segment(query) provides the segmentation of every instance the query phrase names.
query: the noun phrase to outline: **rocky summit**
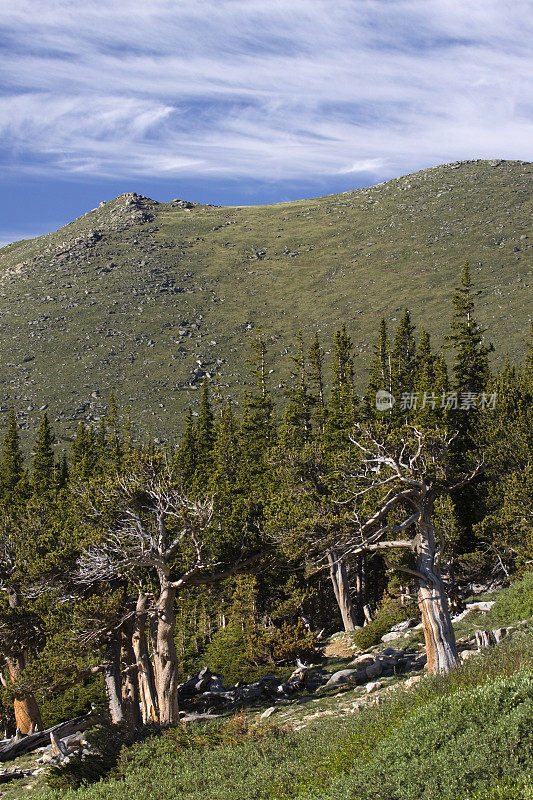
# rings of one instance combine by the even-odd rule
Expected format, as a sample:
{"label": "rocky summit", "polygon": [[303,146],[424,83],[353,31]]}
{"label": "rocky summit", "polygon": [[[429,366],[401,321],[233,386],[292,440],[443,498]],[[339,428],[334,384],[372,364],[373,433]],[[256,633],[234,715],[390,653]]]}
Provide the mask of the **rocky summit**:
{"label": "rocky summit", "polygon": [[104,412],[110,389],[122,407],[129,406],[156,438],[174,437],[177,412],[196,403],[203,376],[216,378],[221,396],[231,396],[238,402],[249,378],[244,362],[259,327],[269,344],[268,367],[272,392],[282,394],[291,369],[290,352],[299,328],[308,339],[316,329],[327,351],[336,328],[345,321],[354,342],[359,386],[363,388],[366,368],[382,315],[393,324],[407,305],[417,326],[428,329],[437,343],[444,336],[451,313],[450,300],[462,264],[468,259],[478,293],[476,311],[501,359],[523,355],[531,313],[532,165],[526,162],[493,160],[459,162],[431,168],[372,187],[316,199],[262,206],[217,207],[178,200],[162,203],[129,192],[103,204],[52,234],[11,244],[0,251],[0,294],[3,349],[0,354],[0,409],[16,408],[21,427],[33,427],[38,413],[47,407],[59,435],[69,438],[80,419],[97,421]]}

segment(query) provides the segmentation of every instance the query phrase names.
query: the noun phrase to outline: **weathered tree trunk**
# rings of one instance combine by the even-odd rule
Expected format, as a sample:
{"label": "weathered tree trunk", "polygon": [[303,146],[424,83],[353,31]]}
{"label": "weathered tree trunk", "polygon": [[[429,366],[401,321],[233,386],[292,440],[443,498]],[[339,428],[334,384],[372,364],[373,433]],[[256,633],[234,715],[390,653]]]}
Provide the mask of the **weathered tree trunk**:
{"label": "weathered tree trunk", "polygon": [[147,636],[146,632],[148,596],[142,593],[138,596],[132,640],[132,644],[137,666],[138,677],[139,695],[141,706],[142,719],[144,724],[152,722],[156,724],[159,720],[157,709],[157,700],[153,668],[149,657]]}
{"label": "weathered tree trunk", "polygon": [[435,531],[433,521],[433,509],[434,499],[432,495],[428,495],[422,501],[421,514],[416,526],[416,533],[414,541],[414,549],[416,561],[416,568],[419,575],[418,602],[421,613],[427,654],[427,668],[429,674],[446,673],[458,664],[458,656],[454,632],[449,612],[447,596],[441,579],[436,557]]}
{"label": "weathered tree trunk", "polygon": [[109,711],[112,723],[116,724],[120,722],[124,719],[124,710],[122,700],[121,672],[120,653],[120,643],[116,634],[109,637],[107,648],[106,659],[103,669],[104,680],[108,704]]}
{"label": "weathered tree trunk", "polygon": [[161,590],[157,605],[157,625],[156,644],[154,656],[155,675],[160,721],[163,726],[179,722],[178,697],[177,693],[178,683],[178,665],[177,654],[174,640],[175,620],[175,611],[174,606],[176,594],[176,589],[163,579],[161,583]]}
{"label": "weathered tree trunk", "polygon": [[[42,729],[43,725],[40,711],[34,696],[29,692],[17,692],[14,701],[14,710],[16,727],[23,734],[27,734]],[[11,679],[14,683],[18,679],[24,669],[27,665],[27,654],[25,650],[21,650],[20,652],[11,654],[6,660]],[[8,600],[10,608],[17,608],[21,606],[21,598],[18,589],[13,587],[8,590]]]}
{"label": "weathered tree trunk", "polygon": [[364,608],[366,603],[367,587],[366,564],[366,553],[360,553],[355,558],[355,588],[357,601],[356,606],[356,616],[358,625],[363,625],[365,621],[365,617]]}
{"label": "weathered tree trunk", "polygon": [[134,622],[131,618],[124,622],[121,628],[121,643],[120,656],[122,668],[122,683],[121,687],[122,705],[125,719],[131,727],[138,727],[141,723],[141,718],[139,698],[138,672],[135,654],[133,648],[132,641]]}
{"label": "weathered tree trunk", "polygon": [[329,572],[336,600],[340,610],[345,631],[353,631],[357,626],[357,610],[351,598],[349,588],[347,571],[345,562],[334,550],[328,551]]}

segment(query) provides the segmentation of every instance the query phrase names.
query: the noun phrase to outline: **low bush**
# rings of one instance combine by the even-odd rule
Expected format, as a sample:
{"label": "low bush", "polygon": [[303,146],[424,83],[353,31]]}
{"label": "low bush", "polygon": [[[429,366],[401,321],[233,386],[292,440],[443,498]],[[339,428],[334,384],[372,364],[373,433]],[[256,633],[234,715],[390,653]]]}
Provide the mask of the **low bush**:
{"label": "low bush", "polygon": [[354,642],[359,649],[365,650],[379,643],[383,635],[388,632],[393,625],[418,615],[419,611],[417,605],[413,603],[406,605],[401,605],[398,603],[390,603],[385,607],[381,608],[378,612],[374,620],[363,628],[355,632],[352,637]]}
{"label": "low bush", "polygon": [[203,656],[204,663],[215,673],[222,675],[227,686],[239,680],[252,681],[262,676],[267,672],[282,674],[289,664],[293,663],[297,657],[312,660],[316,653],[316,636],[307,630],[301,621],[294,624],[284,622],[278,627],[267,629],[256,625],[243,628],[236,620],[217,632],[207,646]]}
{"label": "low bush", "polygon": [[533,617],[533,571],[525,573],[520,579],[516,580],[508,587],[500,592],[491,610],[490,617],[492,623],[496,626],[506,626]]}

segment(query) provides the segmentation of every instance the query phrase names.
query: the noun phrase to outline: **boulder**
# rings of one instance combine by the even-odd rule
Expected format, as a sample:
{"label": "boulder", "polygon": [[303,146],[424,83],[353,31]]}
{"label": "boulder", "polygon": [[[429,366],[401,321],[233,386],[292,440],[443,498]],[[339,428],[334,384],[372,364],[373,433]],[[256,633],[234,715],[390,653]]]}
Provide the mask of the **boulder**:
{"label": "boulder", "polygon": [[381,637],[381,641],[385,643],[391,641],[398,639],[401,635],[401,633],[392,631],[390,632],[385,634]]}
{"label": "boulder", "polygon": [[366,676],[369,680],[373,680],[374,678],[378,677],[382,674],[383,670],[383,665],[381,661],[377,660],[372,664],[366,667]]}
{"label": "boulder", "polygon": [[371,693],[372,692],[380,689],[384,686],[382,682],[370,682],[366,684],[366,689],[367,693]]}
{"label": "boulder", "polygon": [[367,666],[375,662],[375,657],[367,654],[359,656],[355,658],[350,662],[351,666],[356,667],[363,670]]}
{"label": "boulder", "polygon": [[326,688],[332,686],[348,683],[359,683],[363,681],[365,677],[365,671],[358,669],[345,669],[335,672],[329,679],[325,685]]}

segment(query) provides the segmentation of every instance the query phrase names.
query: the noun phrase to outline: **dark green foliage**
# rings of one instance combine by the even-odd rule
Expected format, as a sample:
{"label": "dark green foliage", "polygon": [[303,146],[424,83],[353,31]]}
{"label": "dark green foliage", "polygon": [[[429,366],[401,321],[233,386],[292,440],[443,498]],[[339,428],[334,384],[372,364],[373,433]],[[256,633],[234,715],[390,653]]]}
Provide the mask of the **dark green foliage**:
{"label": "dark green foliage", "polygon": [[332,358],[332,369],[331,392],[328,407],[326,426],[326,438],[331,448],[344,443],[353,426],[356,416],[356,408],[357,402],[355,393],[354,378],[353,344],[345,326],[335,333]]}
{"label": "dark green foliage", "polygon": [[[391,383],[393,393],[399,396],[403,393],[411,393],[414,389],[415,373],[417,364],[416,355],[416,344],[414,334],[415,327],[412,323],[409,311],[405,309],[399,322],[395,334],[390,356],[391,370]],[[380,349],[378,353],[379,358],[383,361],[383,354]],[[381,344],[381,333],[378,345],[378,348]]]}
{"label": "dark green foliage", "polygon": [[[22,609],[2,615],[4,656],[13,637],[30,660],[22,678],[40,696],[47,719],[73,715],[102,693],[100,681],[69,687],[68,681],[103,659],[106,632],[132,611],[139,587],[151,596],[159,576],[124,520],[140,520],[158,532],[148,482],[196,501],[213,498],[213,512],[200,538],[182,543],[179,534],[188,514],[163,513],[165,532],[177,537],[165,566],[170,576],[180,576],[200,549],[204,563],[190,585],[180,588],[176,602],[177,625],[175,638],[180,661],[177,672],[181,680],[205,664],[224,675],[226,682],[253,678],[273,670],[289,671],[297,656],[314,659],[315,631],[339,629],[340,619],[327,562],[328,553],[358,538],[356,513],[368,517],[390,489],[388,466],[381,467],[384,483],[359,494],[365,476],[360,474],[367,427],[406,459],[415,446],[412,424],[423,430],[429,445],[424,469],[445,482],[445,470],[471,466],[482,451],[486,459],[485,475],[472,492],[437,498],[434,514],[447,586],[527,569],[532,557],[532,359],[489,377],[481,330],[472,320],[472,287],[467,270],[457,294],[453,345],[462,364],[474,347],[478,357],[472,377],[499,397],[495,408],[464,426],[445,465],[438,462],[439,439],[458,419],[438,402],[449,386],[442,352],[433,350],[426,331],[418,339],[409,312],[404,310],[390,344],[385,321],[381,322],[365,404],[357,403],[354,346],[345,325],[336,332],[331,353],[329,386],[324,377],[324,355],[317,335],[308,349],[302,333],[291,359],[292,374],[283,413],[273,403],[268,382],[273,337],[256,336],[251,364],[254,381],[239,409],[213,398],[209,380],[204,380],[196,411],[190,409],[179,445],[133,442],[130,421],[123,422],[113,397],[97,431],[81,422],[68,460],[54,458],[54,438],[46,413],[41,419],[29,481],[23,465],[14,414],[10,415],[0,466],[4,498],[1,521],[4,588],[16,583],[22,599]],[[399,596],[416,594],[412,552],[406,547],[384,559],[380,549],[367,558],[346,553],[347,582],[357,612],[368,602],[381,609],[373,623],[353,635],[362,650],[377,644],[391,625],[417,613],[417,607],[399,606]],[[123,550],[112,573],[88,583],[80,583],[77,559],[85,549],[111,541]],[[435,397],[435,404],[390,414],[376,411],[374,394],[380,388]],[[196,586],[206,573],[222,565],[232,567],[257,550],[263,555],[249,570],[257,574],[231,578],[218,586]],[[394,509],[384,521],[393,528],[402,515]],[[393,568],[406,569],[399,581]]]}
{"label": "dark green foliage", "polygon": [[8,502],[15,488],[23,476],[24,468],[24,460],[20,443],[20,439],[14,410],[11,409],[8,415],[0,460],[0,499],[4,502]]}
{"label": "dark green foliage", "polygon": [[353,641],[359,649],[365,650],[379,643],[383,635],[389,631],[392,625],[410,618],[418,616],[418,607],[414,604],[401,605],[397,604],[389,604],[385,608],[381,609],[371,623],[359,630],[355,631],[352,635]]}
{"label": "dark green foliage", "polygon": [[43,412],[35,443],[31,473],[31,485],[34,492],[39,495],[50,491],[54,486],[54,435],[48,419],[47,413]]}
{"label": "dark green foliage", "polygon": [[483,391],[489,377],[488,354],[493,348],[484,344],[484,329],[477,321],[474,316],[474,300],[475,294],[468,264],[466,262],[462,271],[460,284],[456,287],[453,299],[454,313],[451,323],[451,333],[446,337],[454,351],[454,362],[453,366],[454,380],[454,387],[458,393],[479,393]]}

